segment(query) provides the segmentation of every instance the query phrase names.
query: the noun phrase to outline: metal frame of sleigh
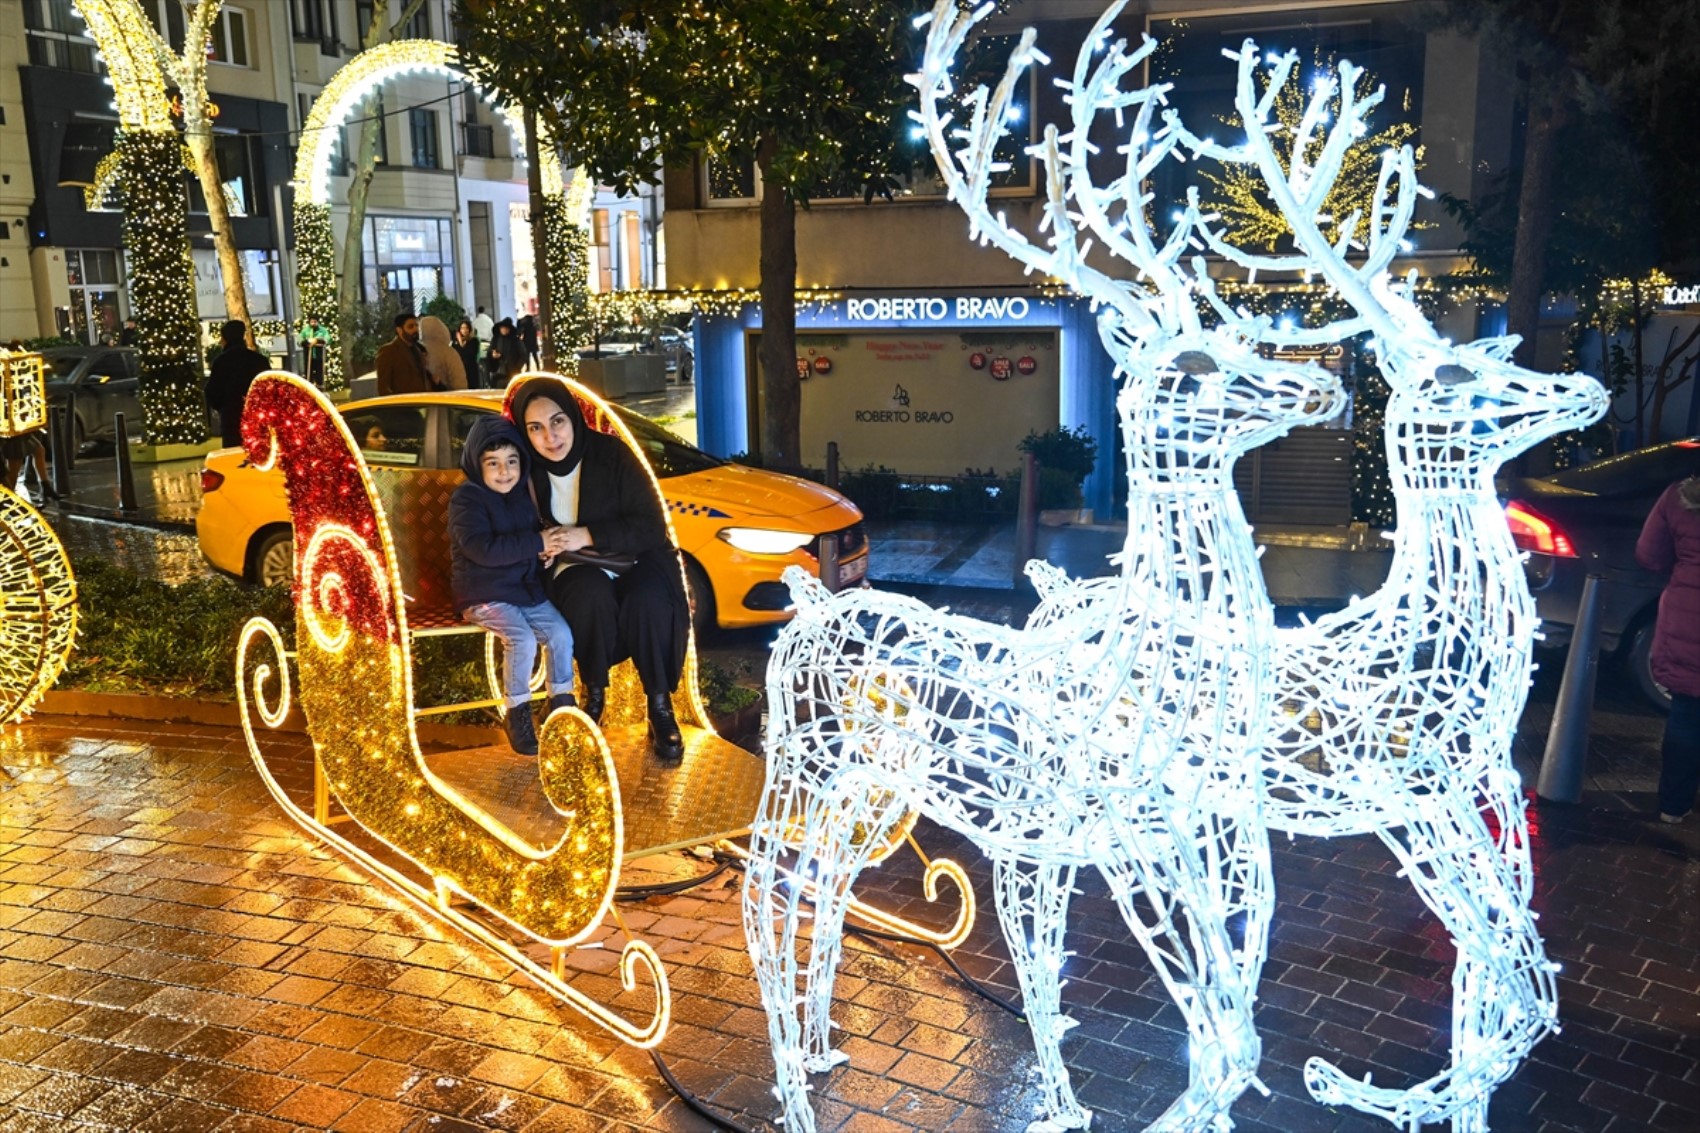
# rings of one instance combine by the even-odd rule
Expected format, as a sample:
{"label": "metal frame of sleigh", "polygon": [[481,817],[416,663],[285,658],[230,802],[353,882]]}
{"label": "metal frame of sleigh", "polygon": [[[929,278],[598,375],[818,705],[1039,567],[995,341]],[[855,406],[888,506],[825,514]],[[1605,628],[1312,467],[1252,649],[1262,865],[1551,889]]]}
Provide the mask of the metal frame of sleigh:
{"label": "metal frame of sleigh", "polygon": [[[296,649],[288,650],[276,625],[253,618],[241,632],[236,661],[240,712],[250,753],[268,790],[293,821],[421,912],[503,958],[560,1001],[635,1048],[654,1048],[665,1035],[671,1010],[666,973],[652,946],[627,934],[618,965],[621,990],[606,1004],[571,986],[565,960],[576,947],[595,947],[617,892],[623,863],[705,844],[737,857],[760,804],[767,769],[761,759],[715,734],[699,693],[694,641],[673,706],[686,739],[686,758],[674,767],[655,760],[645,739],[642,687],[629,660],[613,671],[601,729],[578,709],[557,711],[541,726],[537,760],[492,756],[488,749],[424,752],[415,721],[457,710],[500,706],[497,642],[484,635],[488,700],[418,707],[414,697],[412,647],[420,637],[485,632],[460,621],[448,599],[447,550],[440,505],[462,477],[461,470],[369,468],[332,402],[293,374],[260,376],[249,394],[243,421],[244,446],[255,465],[283,471],[295,521]],[[966,940],[976,911],[971,887],[961,866],[942,860],[926,862],[925,895],[936,900],[940,876],[951,878],[962,902],[948,928],[933,930],[854,901],[857,919],[948,949]],[[312,747],[312,760],[263,751],[262,735],[283,726],[298,693]],[[565,378],[594,428],[621,436],[642,458],[642,451],[598,396]],[[912,817],[877,852],[880,860],[909,843]]]}

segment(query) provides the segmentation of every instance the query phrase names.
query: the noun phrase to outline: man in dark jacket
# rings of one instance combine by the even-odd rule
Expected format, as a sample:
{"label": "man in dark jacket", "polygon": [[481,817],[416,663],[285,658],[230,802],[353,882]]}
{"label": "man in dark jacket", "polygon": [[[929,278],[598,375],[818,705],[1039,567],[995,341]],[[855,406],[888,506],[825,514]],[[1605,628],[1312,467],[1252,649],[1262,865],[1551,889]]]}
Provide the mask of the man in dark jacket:
{"label": "man in dark jacket", "polygon": [[543,580],[545,542],[527,483],[528,449],[516,426],[493,414],[474,423],[462,452],[461,464],[468,481],[458,486],[450,499],[451,585],[455,606],[469,622],[489,630],[504,642],[504,692],[509,742],[515,753],[537,755],[538,743],[531,715],[529,682],[539,640],[547,647],[549,712],[574,705],[572,665],[573,639],[569,626],[545,595]]}
{"label": "man in dark jacket", "polygon": [[237,446],[241,444],[240,424],[244,403],[249,389],[258,375],[271,369],[269,359],[246,345],[247,326],[241,320],[229,320],[221,328],[222,350],[212,365],[205,392],[207,406],[219,414],[222,443],[226,446]]}
{"label": "man in dark jacket", "polygon": [[395,317],[396,337],[379,349],[376,358],[377,390],[378,395],[426,392],[434,388],[426,372],[424,350],[419,341],[419,322],[415,315],[403,312]]}

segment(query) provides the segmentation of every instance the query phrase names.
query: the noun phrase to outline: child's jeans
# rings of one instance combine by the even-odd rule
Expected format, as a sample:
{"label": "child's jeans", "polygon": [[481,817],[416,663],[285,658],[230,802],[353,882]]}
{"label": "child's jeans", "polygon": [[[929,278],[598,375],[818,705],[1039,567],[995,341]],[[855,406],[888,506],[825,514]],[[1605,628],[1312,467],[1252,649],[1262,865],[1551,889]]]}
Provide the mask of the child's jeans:
{"label": "child's jeans", "polygon": [[573,637],[568,624],[552,604],[545,602],[527,608],[499,601],[473,605],[462,612],[466,620],[495,634],[505,645],[503,671],[505,701],[509,708],[527,702],[530,697],[529,682],[540,639],[546,649],[549,695],[573,692]]}

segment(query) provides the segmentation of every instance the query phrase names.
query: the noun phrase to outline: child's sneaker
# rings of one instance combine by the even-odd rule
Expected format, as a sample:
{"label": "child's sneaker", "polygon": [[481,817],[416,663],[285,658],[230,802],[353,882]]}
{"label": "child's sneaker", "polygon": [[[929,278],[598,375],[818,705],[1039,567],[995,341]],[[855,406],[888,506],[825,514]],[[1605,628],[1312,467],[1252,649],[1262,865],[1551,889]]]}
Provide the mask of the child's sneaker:
{"label": "child's sneaker", "polygon": [[519,755],[536,756],[540,750],[529,703],[525,703],[509,707],[506,716],[506,727],[509,745]]}
{"label": "child's sneaker", "polygon": [[547,713],[552,715],[555,711],[565,708],[573,708],[577,707],[576,697],[570,692],[551,695],[547,700]]}

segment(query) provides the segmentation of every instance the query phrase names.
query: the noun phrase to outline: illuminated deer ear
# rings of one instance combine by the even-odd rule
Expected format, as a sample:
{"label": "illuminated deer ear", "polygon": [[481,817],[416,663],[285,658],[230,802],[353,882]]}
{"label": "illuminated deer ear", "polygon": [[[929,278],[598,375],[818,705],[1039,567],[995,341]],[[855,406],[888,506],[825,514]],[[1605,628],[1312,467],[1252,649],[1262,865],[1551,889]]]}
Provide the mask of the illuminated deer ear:
{"label": "illuminated deer ear", "polygon": [[1220,367],[1212,356],[1202,351],[1190,350],[1178,354],[1173,361],[1173,367],[1184,374],[1197,375],[1216,373],[1220,371]]}
{"label": "illuminated deer ear", "polygon": [[1442,385],[1451,386],[1472,382],[1478,380],[1478,375],[1464,366],[1453,363],[1446,363],[1437,367],[1434,376]]}

